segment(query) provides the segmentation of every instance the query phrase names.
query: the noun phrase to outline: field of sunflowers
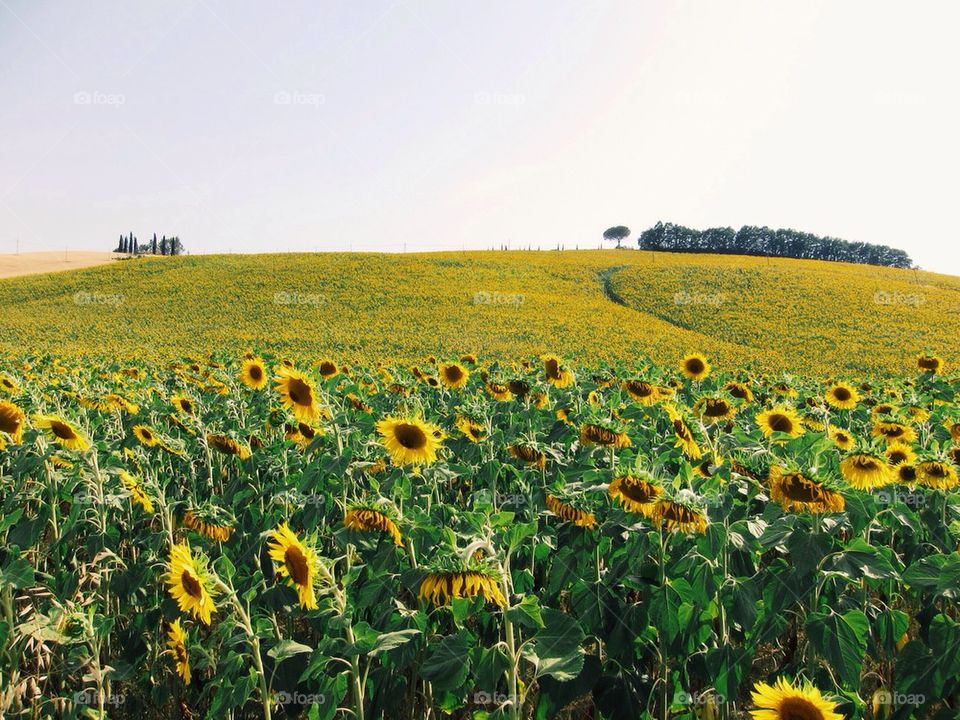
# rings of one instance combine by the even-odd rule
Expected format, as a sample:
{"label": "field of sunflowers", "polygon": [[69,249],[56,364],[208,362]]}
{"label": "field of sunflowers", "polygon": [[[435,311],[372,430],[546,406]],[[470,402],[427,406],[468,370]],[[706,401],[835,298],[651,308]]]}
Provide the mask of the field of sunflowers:
{"label": "field of sunflowers", "polygon": [[960,711],[960,409],[953,355],[915,354],[896,380],[844,373],[825,381],[747,371],[706,354],[675,355],[669,364],[640,361],[583,364],[555,354],[511,361],[467,355],[422,358],[415,364],[293,359],[261,351],[161,362],[13,354],[0,359],[0,718],[607,718],[799,720],[957,718]]}
{"label": "field of sunflowers", "polygon": [[252,346],[275,355],[307,360],[329,356],[361,359],[364,363],[413,364],[430,354],[442,357],[471,352],[504,362],[554,351],[585,366],[644,356],[661,365],[673,365],[677,352],[705,352],[725,367],[760,372],[788,372],[825,379],[835,374],[898,376],[921,349],[953,357],[960,352],[960,278],[919,271],[804,260],[612,250],[409,253],[405,254],[345,253],[195,256],[128,260],[83,270],[0,280],[0,351],[16,356],[24,352],[135,362],[168,362],[185,356],[227,351],[237,356]]}

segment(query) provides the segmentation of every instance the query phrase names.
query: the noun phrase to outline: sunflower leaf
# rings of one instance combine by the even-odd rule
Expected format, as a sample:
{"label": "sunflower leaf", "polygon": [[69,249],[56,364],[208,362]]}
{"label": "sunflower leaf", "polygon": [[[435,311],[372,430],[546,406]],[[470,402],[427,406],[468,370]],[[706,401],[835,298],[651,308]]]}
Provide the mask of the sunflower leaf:
{"label": "sunflower leaf", "polygon": [[805,628],[814,647],[825,660],[830,663],[845,686],[854,689],[859,687],[860,673],[866,650],[870,624],[865,614],[858,610],[852,610],[842,614],[809,613]]}

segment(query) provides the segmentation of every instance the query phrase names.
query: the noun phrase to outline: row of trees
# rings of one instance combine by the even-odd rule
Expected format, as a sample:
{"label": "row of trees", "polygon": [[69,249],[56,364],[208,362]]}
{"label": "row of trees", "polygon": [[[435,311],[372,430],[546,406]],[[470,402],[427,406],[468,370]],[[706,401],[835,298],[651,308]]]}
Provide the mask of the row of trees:
{"label": "row of trees", "polygon": [[[914,263],[905,251],[891,247],[860,242],[853,242],[831,237],[825,237],[790,229],[772,229],[768,227],[744,226],[736,231],[731,227],[711,228],[701,231],[670,223],[658,222],[655,226],[641,233],[638,243],[640,249],[661,251],[752,255],[770,256],[837,261],[904,268],[911,268]],[[624,229],[622,225],[606,231]],[[615,236],[607,239],[619,240],[623,239]]]}
{"label": "row of trees", "polygon": [[185,249],[180,239],[176,236],[169,238],[163,236],[159,241],[155,232],[151,240],[141,245],[132,232],[127,236],[121,235],[118,245],[114,252],[136,255],[147,254],[169,256],[180,255],[184,253]]}

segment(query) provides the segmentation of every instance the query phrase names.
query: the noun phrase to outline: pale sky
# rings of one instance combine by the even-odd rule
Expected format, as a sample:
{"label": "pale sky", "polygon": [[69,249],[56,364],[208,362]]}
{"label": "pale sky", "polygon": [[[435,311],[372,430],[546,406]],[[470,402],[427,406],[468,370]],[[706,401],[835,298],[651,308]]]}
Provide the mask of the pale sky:
{"label": "pale sky", "polygon": [[960,234],[957,223],[960,114],[960,3],[850,1],[598,2],[593,0],[260,2],[232,0],[96,0],[92,3],[0,0],[0,252],[65,248],[112,249],[121,233],[179,235],[191,252],[318,250],[419,250],[483,248],[510,241],[513,247],[596,247],[606,226],[625,223],[636,233],[662,219],[694,227],[753,224],[790,228],[904,248],[923,268],[960,275]]}

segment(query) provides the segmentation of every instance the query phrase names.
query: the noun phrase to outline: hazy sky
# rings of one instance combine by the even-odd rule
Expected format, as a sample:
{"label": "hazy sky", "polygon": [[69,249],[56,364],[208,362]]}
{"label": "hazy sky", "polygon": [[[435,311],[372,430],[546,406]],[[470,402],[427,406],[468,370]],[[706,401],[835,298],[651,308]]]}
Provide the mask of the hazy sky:
{"label": "hazy sky", "polygon": [[960,4],[953,2],[685,2],[542,0],[421,2],[416,0],[344,2],[203,0],[59,2],[0,0],[0,253],[20,249],[112,248],[121,232],[178,234],[191,252],[315,249],[392,250],[482,248],[511,240],[514,246],[596,246],[605,227],[624,223],[637,232],[661,219],[693,226],[765,224],[902,247],[924,268],[959,274],[960,70]]}

